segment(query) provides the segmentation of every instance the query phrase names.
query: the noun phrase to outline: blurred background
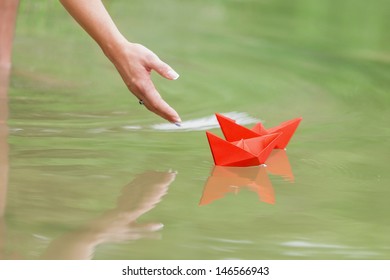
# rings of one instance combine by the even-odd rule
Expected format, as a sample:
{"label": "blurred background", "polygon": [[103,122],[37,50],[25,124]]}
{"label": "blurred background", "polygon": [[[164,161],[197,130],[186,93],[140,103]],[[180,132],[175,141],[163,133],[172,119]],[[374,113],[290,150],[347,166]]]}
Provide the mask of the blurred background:
{"label": "blurred background", "polygon": [[[145,1],[105,0],[105,4],[121,32],[131,41],[144,44],[172,66],[182,76],[173,83],[153,74],[153,80],[162,95],[181,115],[183,127],[177,128],[147,111],[126,88],[119,75],[98,47],[67,13],[57,0],[23,0],[19,6],[13,52],[13,63],[8,94],[8,138],[1,139],[9,151],[5,166],[9,168],[7,180],[3,180],[3,189],[7,189],[5,212],[0,228],[0,258],[7,259],[73,258],[114,259],[388,259],[390,255],[389,107],[390,103],[390,2],[383,0],[366,1],[360,0],[298,0],[294,1],[274,0],[177,0]],[[215,177],[214,165],[205,134],[206,129],[221,135],[213,116],[215,112],[223,113],[249,127],[259,120],[268,128],[295,117],[304,117],[281,160],[276,164],[282,172],[260,169],[253,174],[224,173]]]}

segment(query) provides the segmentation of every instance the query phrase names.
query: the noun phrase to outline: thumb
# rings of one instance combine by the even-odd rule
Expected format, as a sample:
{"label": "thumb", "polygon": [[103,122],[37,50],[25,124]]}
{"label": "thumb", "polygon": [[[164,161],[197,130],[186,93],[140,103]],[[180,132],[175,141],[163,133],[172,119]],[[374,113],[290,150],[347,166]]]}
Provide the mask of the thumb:
{"label": "thumb", "polygon": [[156,56],[155,56],[149,65],[151,69],[155,70],[158,73],[162,76],[166,78],[171,80],[175,80],[179,78],[180,75],[174,70],[166,63],[162,61]]}

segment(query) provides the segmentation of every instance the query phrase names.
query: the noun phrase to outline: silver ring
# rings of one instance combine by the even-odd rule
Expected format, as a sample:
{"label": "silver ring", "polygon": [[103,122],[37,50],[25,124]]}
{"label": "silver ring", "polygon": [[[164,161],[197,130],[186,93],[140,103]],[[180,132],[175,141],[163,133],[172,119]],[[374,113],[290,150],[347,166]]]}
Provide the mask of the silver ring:
{"label": "silver ring", "polygon": [[144,105],[144,101],[141,99],[140,98],[139,103],[140,105]]}

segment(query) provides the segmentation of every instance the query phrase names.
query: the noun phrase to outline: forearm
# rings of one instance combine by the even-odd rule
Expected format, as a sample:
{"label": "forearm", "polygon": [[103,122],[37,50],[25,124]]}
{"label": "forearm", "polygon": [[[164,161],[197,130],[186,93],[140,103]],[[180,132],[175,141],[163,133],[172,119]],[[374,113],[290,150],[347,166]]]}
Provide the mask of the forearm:
{"label": "forearm", "polygon": [[[11,58],[12,44],[17,12],[19,0],[0,0],[0,69],[9,69],[11,64]],[[2,85],[1,80],[0,85],[1,87]]]}
{"label": "forearm", "polygon": [[106,55],[109,56],[113,49],[117,48],[127,40],[124,37],[119,31],[103,4],[101,0],[60,0],[61,3],[72,16],[83,28],[98,44]]}

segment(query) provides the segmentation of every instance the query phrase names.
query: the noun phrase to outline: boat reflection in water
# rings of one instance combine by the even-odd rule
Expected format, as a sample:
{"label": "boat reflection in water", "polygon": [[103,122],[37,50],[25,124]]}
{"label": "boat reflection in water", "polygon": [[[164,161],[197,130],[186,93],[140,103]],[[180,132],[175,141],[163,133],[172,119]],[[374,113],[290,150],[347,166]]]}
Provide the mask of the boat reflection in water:
{"label": "boat reflection in water", "polygon": [[294,176],[285,150],[273,150],[265,166],[243,167],[236,167],[214,166],[213,170],[204,187],[202,196],[199,205],[201,206],[209,204],[216,200],[222,198],[227,194],[231,193],[238,194],[240,190],[244,188],[257,193],[260,200],[266,203],[273,204],[275,203],[275,196],[273,187],[268,175],[268,173],[275,175],[281,176],[286,180],[290,182],[294,182]]}

